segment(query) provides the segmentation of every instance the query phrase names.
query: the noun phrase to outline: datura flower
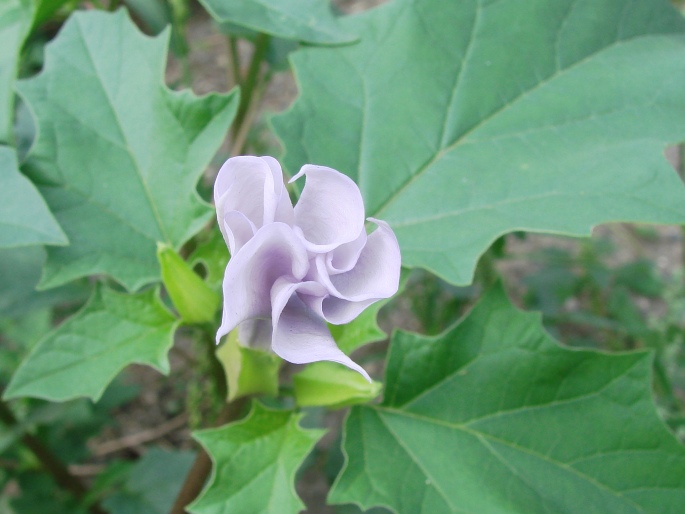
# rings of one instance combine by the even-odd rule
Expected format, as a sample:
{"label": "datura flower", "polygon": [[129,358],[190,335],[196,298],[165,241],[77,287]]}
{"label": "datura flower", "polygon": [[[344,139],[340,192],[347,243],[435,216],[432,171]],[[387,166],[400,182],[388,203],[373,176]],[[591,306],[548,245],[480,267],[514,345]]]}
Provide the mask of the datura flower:
{"label": "datura flower", "polygon": [[367,373],[338,348],[325,323],[344,324],[350,322],[372,303],[391,296],[398,290],[401,262],[399,246],[392,229],[383,221],[367,218],[378,227],[368,235],[365,226],[365,213],[361,193],[354,181],[336,170],[324,166],[304,165],[291,182],[306,176],[304,188],[297,204],[293,207],[283,180],[281,167],[274,158],[242,156],[229,159],[222,167],[216,179],[214,195],[219,225],[231,254],[223,282],[224,305],[221,325],[217,333],[217,340],[237,327],[240,344],[268,348],[287,361],[300,364],[326,360],[341,363],[369,378]]}

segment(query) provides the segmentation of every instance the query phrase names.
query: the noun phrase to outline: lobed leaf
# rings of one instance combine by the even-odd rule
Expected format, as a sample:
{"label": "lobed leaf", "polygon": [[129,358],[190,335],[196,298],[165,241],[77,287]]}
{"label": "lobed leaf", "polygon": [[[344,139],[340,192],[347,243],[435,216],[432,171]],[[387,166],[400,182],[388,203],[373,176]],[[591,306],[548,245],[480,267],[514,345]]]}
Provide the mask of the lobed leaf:
{"label": "lobed leaf", "polygon": [[526,513],[572,512],[677,514],[685,502],[685,451],[658,418],[650,393],[651,354],[643,352],[610,355],[598,352],[563,348],[544,332],[539,315],[519,312],[509,302],[500,286],[488,293],[466,318],[436,338],[401,332],[394,334],[386,375],[387,385],[382,406],[353,408],[346,423],[344,445],[348,460],[329,497],[335,503],[355,502],[365,508],[381,505],[401,513]]}
{"label": "lobed leaf", "polygon": [[78,277],[106,272],[131,291],[159,278],[160,272],[156,257],[156,242],[163,242],[177,248],[197,232],[212,217],[211,209],[199,197],[195,188],[198,178],[223,139],[237,108],[237,93],[213,94],[198,99],[188,92],[172,92],[164,86],[162,79],[166,62],[168,31],[156,38],[148,38],[139,32],[124,11],[114,13],[80,12],[71,16],[55,40],[46,47],[45,68],[39,76],[18,83],[18,89],[37,119],[38,138],[29,155],[27,168],[70,240],[70,247],[50,249],[40,288],[54,287]]}
{"label": "lobed leaf", "polygon": [[685,189],[663,156],[664,146],[685,139],[685,101],[681,91],[685,76],[685,19],[665,0],[530,0],[466,0],[461,2],[396,0],[374,10],[340,21],[346,29],[364,35],[359,44],[334,48],[307,48],[293,54],[292,61],[301,93],[291,110],[273,119],[274,128],[286,148],[285,165],[292,172],[305,163],[323,164],[345,172],[360,185],[369,215],[388,221],[399,239],[405,266],[426,268],[454,284],[470,284],[477,259],[498,236],[517,229],[585,236],[596,224],[618,220],[663,223],[685,223]]}
{"label": "lobed leaf", "polygon": [[5,399],[26,396],[58,401],[84,396],[97,400],[114,377],[126,366],[132,363],[147,364],[166,374],[169,370],[167,354],[173,342],[173,335],[179,322],[163,305],[156,290],[150,290],[134,295],[118,293],[101,286],[96,289],[88,303],[75,315],[66,321],[40,341],[16,371],[4,395]]}
{"label": "lobed leaf", "polygon": [[303,429],[297,424],[303,415],[288,411],[278,411],[267,409],[255,401],[246,419],[217,428],[195,432],[194,436],[208,452],[214,464],[208,484],[198,499],[188,507],[189,512],[196,514],[208,514],[230,512],[259,512],[298,513],[304,506],[294,489],[295,474],[304,459],[324,433],[320,430]]}

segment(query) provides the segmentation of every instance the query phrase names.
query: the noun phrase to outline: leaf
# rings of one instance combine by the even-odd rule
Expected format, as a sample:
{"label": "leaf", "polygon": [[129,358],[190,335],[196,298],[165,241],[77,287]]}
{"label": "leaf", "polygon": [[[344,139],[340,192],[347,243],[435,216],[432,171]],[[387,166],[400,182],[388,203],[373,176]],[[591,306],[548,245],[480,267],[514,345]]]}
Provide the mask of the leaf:
{"label": "leaf", "polygon": [[19,55],[24,41],[31,26],[33,11],[31,0],[4,0],[0,5],[0,47],[2,51],[0,55],[0,142],[12,142],[12,124],[14,108],[14,84],[18,68]]}
{"label": "leaf", "polygon": [[200,241],[198,245],[188,257],[187,261],[191,267],[195,268],[199,263],[205,268],[206,274],[205,282],[212,288],[220,292],[226,266],[229,260],[229,251],[218,227],[214,226],[204,240]]}
{"label": "leaf", "polygon": [[286,39],[297,40],[317,44],[331,44],[348,43],[358,39],[355,33],[342,28],[337,19],[333,16],[329,3],[321,0],[301,0],[294,2],[287,0],[235,0],[228,2],[221,0],[200,0],[200,2],[214,19],[219,23],[224,23],[228,22],[260,32]]}
{"label": "leaf", "polygon": [[666,223],[685,223],[685,190],[662,154],[666,144],[685,140],[685,104],[681,90],[685,75],[685,22],[666,0],[598,0],[593,2],[534,0],[464,1],[458,2],[398,0],[341,22],[346,29],[364,35],[360,44],[335,48],[307,48],[294,54],[292,59],[301,96],[289,111],[273,119],[273,124],[286,149],[285,165],[291,173],[307,162],[331,166],[350,175],[361,187],[369,215],[388,221],[399,238],[404,266],[427,268],[453,284],[469,284],[478,258],[499,235],[516,230],[585,235],[598,223],[620,220]]}
{"label": "leaf", "polygon": [[436,338],[401,332],[394,334],[386,373],[387,386],[381,407],[354,407],[347,420],[345,437],[346,465],[329,498],[336,503],[355,502],[364,508],[381,504],[402,513],[523,513],[576,512],[677,514],[685,501],[685,450],[658,419],[650,392],[651,353],[639,352],[613,355],[562,348],[542,329],[540,315],[518,312],[506,298],[501,286],[490,291],[465,319]]}
{"label": "leaf", "polygon": [[0,182],[3,186],[0,190],[0,247],[10,247],[40,244],[52,244],[63,245],[68,243],[67,239],[42,198],[32,183],[19,172],[15,152],[7,147],[0,146]]}
{"label": "leaf", "polygon": [[105,499],[101,504],[110,512],[121,514],[166,514],[171,511],[175,499],[194,460],[194,453],[187,451],[169,451],[157,448],[152,448],[146,452],[142,459],[129,469],[130,474],[120,491],[116,491]]}
{"label": "leaf", "polygon": [[100,285],[82,310],[65,322],[39,342],[15,373],[5,393],[5,398],[27,396],[60,401],[82,396],[97,400],[114,377],[126,366],[132,363],[147,364],[165,374],[169,371],[167,353],[173,342],[173,335],[179,321],[163,306],[156,290],[149,290],[135,295],[119,294]]}
{"label": "leaf", "polygon": [[194,432],[194,436],[208,452],[214,465],[208,484],[198,499],[188,507],[189,512],[196,514],[209,514],[229,512],[276,512],[284,514],[298,512],[305,507],[296,494],[294,486],[295,472],[323,434],[321,430],[303,429],[297,424],[303,415],[287,411],[270,410],[254,401],[250,414],[245,419],[219,428]]}
{"label": "leaf", "polygon": [[330,331],[338,346],[344,353],[348,354],[356,349],[369,343],[383,340],[388,336],[379,326],[377,322],[378,311],[389,301],[385,300],[374,304],[365,309],[359,316],[349,323],[344,325],[329,325]]}
{"label": "leaf", "polygon": [[173,92],[165,88],[162,80],[166,59],[168,31],[154,39],[141,35],[123,10],[113,14],[93,11],[75,13],[67,22],[55,40],[47,46],[44,70],[37,77],[18,83],[18,90],[37,118],[38,138],[30,153],[27,168],[35,182],[43,185],[41,191],[71,242],[69,247],[48,250],[48,261],[39,287],[49,288],[86,275],[108,273],[131,291],[160,278],[160,272],[156,257],[156,242],[164,242],[177,249],[200,229],[212,215],[209,206],[200,200],[195,188],[198,178],[223,139],[236,110],[238,93],[197,98],[188,92]]}
{"label": "leaf", "polygon": [[85,301],[90,293],[90,286],[84,281],[76,282],[46,291],[36,292],[35,288],[39,281],[42,268],[46,257],[44,248],[40,246],[29,246],[14,248],[0,248],[0,318],[14,318],[38,309],[66,302]]}

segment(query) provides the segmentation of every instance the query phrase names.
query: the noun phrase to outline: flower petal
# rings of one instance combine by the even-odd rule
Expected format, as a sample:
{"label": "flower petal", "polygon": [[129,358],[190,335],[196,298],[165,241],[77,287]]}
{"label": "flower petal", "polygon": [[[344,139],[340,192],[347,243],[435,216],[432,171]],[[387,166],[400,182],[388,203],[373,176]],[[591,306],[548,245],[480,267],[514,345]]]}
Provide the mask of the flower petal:
{"label": "flower petal", "polygon": [[293,363],[302,364],[326,360],[340,363],[358,372],[371,382],[369,375],[362,367],[355,363],[337,347],[324,320],[308,307],[302,300],[299,295],[317,295],[326,291],[320,285],[314,282],[306,282],[296,283],[281,278],[275,284],[271,293],[273,310],[272,315],[273,333],[272,350],[282,358]]}
{"label": "flower petal", "polygon": [[257,230],[255,226],[245,215],[238,211],[230,211],[224,214],[222,233],[227,244],[231,255],[234,255],[253,237]]}
{"label": "flower petal", "polygon": [[349,177],[331,168],[322,166],[304,165],[298,174],[293,177],[291,182],[307,174],[306,182],[301,196],[294,209],[295,225],[300,228],[308,250],[315,253],[325,253],[339,246],[357,239],[364,226],[364,206],[359,188]]}
{"label": "flower petal", "polygon": [[[229,213],[236,211],[244,216],[257,229],[269,223],[276,221],[281,221],[289,225],[294,224],[294,213],[287,191],[284,186],[282,172],[279,164],[271,157],[238,156],[227,160],[220,170],[215,183],[214,195],[219,225],[229,246],[230,242],[224,224]],[[239,249],[234,247],[230,250],[232,254]]]}
{"label": "flower petal", "polygon": [[369,220],[377,224],[378,228],[370,235],[353,269],[344,273],[329,275],[321,255],[316,258],[315,265],[316,271],[310,270],[309,276],[326,286],[330,295],[326,297],[315,297],[306,299],[307,304],[330,323],[337,324],[347,323],[358,316],[369,305],[381,299],[388,298],[397,292],[399,285],[401,258],[398,242],[391,228],[385,222],[369,218]]}
{"label": "flower petal", "polygon": [[271,289],[278,278],[283,277],[298,281],[305,276],[309,268],[307,253],[301,241],[294,233],[291,227],[283,223],[275,222],[259,229],[251,240],[246,243],[240,251],[233,255],[227,266],[223,283],[224,306],[221,326],[216,334],[217,341],[241,322],[254,318],[268,318],[271,314]]}
{"label": "flower petal", "polygon": [[326,254],[326,268],[329,275],[339,274],[350,270],[355,266],[364,247],[367,241],[367,235],[364,228],[356,239],[338,247]]}

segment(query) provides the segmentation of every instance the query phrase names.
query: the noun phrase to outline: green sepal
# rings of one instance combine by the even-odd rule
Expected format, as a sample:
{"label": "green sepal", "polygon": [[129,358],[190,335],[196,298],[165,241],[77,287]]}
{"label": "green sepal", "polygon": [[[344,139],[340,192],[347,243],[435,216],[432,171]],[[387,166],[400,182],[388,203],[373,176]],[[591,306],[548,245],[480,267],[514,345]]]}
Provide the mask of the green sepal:
{"label": "green sepal", "polygon": [[172,247],[163,243],[157,243],[157,256],[161,269],[162,281],[176,309],[185,323],[200,323],[211,322],[220,304],[220,296],[208,286],[179,255]]}
{"label": "green sepal", "polygon": [[242,346],[238,340],[237,329],[229,333],[225,343],[217,350],[217,357],[223,366],[227,380],[228,390],[228,401],[232,401],[237,398],[254,394],[264,394],[272,396],[277,396],[279,382],[278,378],[279,370],[282,360],[276,354],[257,349]]}
{"label": "green sepal", "polygon": [[382,388],[382,383],[375,381],[370,383],[360,374],[339,364],[331,362],[317,362],[307,366],[304,370],[293,377],[294,391],[296,403],[301,407],[322,406],[333,408],[340,408],[351,405],[367,403],[377,397]]}

